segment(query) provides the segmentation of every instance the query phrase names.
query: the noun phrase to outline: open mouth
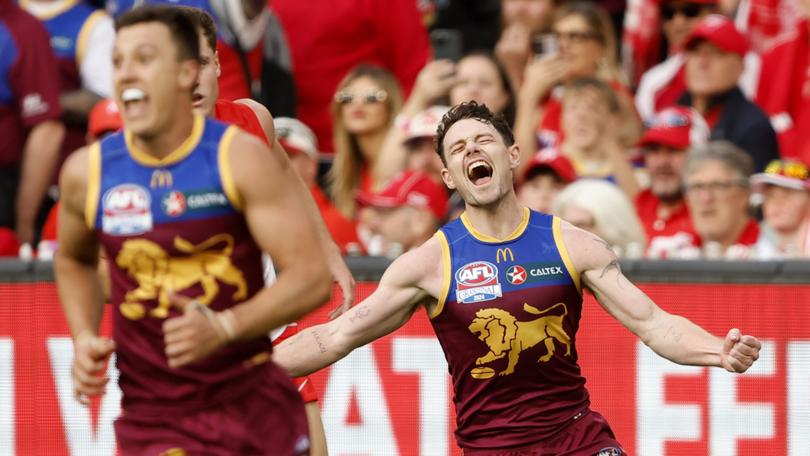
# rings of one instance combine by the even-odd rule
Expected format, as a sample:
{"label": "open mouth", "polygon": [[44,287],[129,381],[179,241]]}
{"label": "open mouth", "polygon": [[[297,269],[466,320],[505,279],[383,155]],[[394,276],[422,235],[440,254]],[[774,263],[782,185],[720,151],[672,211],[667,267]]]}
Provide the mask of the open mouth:
{"label": "open mouth", "polygon": [[124,105],[124,111],[127,117],[132,118],[136,118],[145,114],[148,98],[143,90],[138,88],[127,88],[121,94],[121,99]]}
{"label": "open mouth", "polygon": [[491,165],[482,160],[476,160],[467,165],[467,177],[475,186],[485,185],[491,181],[493,173],[493,169]]}
{"label": "open mouth", "polygon": [[192,96],[192,103],[195,108],[199,107],[202,105],[205,98],[203,95],[195,92]]}

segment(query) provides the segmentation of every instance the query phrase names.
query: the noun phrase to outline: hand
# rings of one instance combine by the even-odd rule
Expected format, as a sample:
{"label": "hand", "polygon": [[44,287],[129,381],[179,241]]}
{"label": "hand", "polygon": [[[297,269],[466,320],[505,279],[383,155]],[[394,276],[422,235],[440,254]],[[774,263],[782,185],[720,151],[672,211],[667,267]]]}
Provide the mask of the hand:
{"label": "hand", "polygon": [[171,305],[183,311],[183,315],[167,319],[163,325],[165,348],[165,353],[170,367],[177,368],[199,361],[226,344],[232,339],[222,325],[221,319],[225,315],[221,312],[215,312],[202,304],[189,298],[171,293],[170,297]]}
{"label": "hand", "polygon": [[115,349],[115,342],[105,337],[101,337],[86,331],[77,336],[74,342],[74,356],[71,371],[75,399],[84,405],[89,405],[89,396],[95,396],[103,394],[110,377],[104,375],[107,360]]}
{"label": "hand", "polygon": [[759,357],[759,352],[761,348],[761,344],[755,337],[748,335],[742,335],[739,329],[735,328],[730,330],[725,339],[723,344],[721,358],[721,364],[727,371],[737,373],[744,373]]}
{"label": "hand", "polygon": [[[532,53],[532,38],[530,29],[524,25],[519,23],[515,23],[504,29],[495,47],[495,55],[502,64],[510,76],[518,82],[522,76],[523,71]],[[517,90],[517,86],[513,89]]]}
{"label": "hand", "polygon": [[342,257],[338,254],[337,258],[333,259],[330,263],[329,267],[334,280],[338,285],[342,293],[343,299],[342,304],[330,312],[329,316],[330,320],[336,318],[351,308],[354,302],[355,290],[356,283],[348,267]]}
{"label": "hand", "polygon": [[438,60],[427,63],[420,71],[415,82],[411,97],[415,97],[420,103],[420,109],[427,109],[436,99],[448,95],[449,91],[456,83],[456,66],[452,61],[446,60]]}
{"label": "hand", "polygon": [[550,92],[553,87],[561,82],[566,74],[568,65],[558,54],[553,54],[537,59],[531,60],[525,68],[523,84],[520,91],[522,99],[530,101],[532,103],[537,103]]}

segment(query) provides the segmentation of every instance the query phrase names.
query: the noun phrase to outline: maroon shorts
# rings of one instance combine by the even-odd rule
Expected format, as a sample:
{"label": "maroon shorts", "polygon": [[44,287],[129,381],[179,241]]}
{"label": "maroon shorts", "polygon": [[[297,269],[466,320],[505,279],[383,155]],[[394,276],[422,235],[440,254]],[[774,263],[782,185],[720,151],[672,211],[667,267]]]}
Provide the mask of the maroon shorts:
{"label": "maroon shorts", "polygon": [[586,409],[581,415],[573,419],[571,423],[545,441],[529,446],[505,449],[475,449],[463,449],[463,456],[618,456],[627,454],[616,439],[614,434],[604,417],[596,412]]}
{"label": "maroon shorts", "polygon": [[282,389],[278,384],[260,384],[242,396],[230,402],[179,414],[175,412],[161,416],[136,414],[124,412],[114,425],[120,456],[220,456],[267,455],[296,456],[309,454],[308,426],[301,396],[292,385],[287,382]]}

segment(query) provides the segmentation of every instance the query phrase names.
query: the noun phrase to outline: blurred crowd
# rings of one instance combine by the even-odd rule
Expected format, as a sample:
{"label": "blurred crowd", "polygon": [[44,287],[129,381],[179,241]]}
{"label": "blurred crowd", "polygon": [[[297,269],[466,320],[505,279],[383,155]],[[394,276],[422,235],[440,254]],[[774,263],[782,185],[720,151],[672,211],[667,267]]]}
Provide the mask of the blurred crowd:
{"label": "blurred crowd", "polygon": [[810,257],[810,0],[405,0],[0,0],[0,256],[49,259],[56,246],[58,192],[55,185],[60,165],[71,151],[122,128],[112,95],[111,60],[115,16],[144,2],[201,7],[216,22],[220,99],[253,98],[273,113],[277,136],[318,205],[332,235],[345,254],[396,256],[428,240],[440,225],[463,213],[463,203],[443,184],[442,163],[433,145],[438,123],[450,106],[472,100],[485,104],[511,124],[522,156],[515,177],[518,199],[531,209],[551,213],[602,237],[623,257],[667,259],[768,259]]}

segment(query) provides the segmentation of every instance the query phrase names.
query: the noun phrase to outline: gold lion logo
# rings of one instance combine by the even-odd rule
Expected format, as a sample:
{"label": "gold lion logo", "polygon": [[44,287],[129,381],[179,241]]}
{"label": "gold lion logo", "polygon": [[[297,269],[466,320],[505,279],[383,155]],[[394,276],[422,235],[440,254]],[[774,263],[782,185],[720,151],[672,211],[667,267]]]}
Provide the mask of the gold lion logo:
{"label": "gold lion logo", "polygon": [[[240,300],[247,297],[247,284],[242,272],[232,264],[230,258],[234,245],[234,238],[227,234],[218,234],[197,245],[192,244],[178,236],[174,238],[174,246],[180,251],[190,255],[185,257],[170,257],[157,243],[143,239],[126,240],[116,258],[116,265],[125,271],[138,282],[138,287],[125,295],[125,302],[121,306],[122,313],[130,319],[138,319],[144,316],[144,306],[138,302],[157,298],[158,306],[150,311],[151,315],[157,318],[168,318],[170,304],[169,292],[178,292],[199,283],[203,290],[203,295],[194,298],[204,305],[209,305],[220,291],[218,281],[237,287],[233,300]],[[224,247],[218,250],[212,248],[223,243]]]}
{"label": "gold lion logo", "polygon": [[[529,321],[519,321],[512,315],[503,309],[491,308],[481,309],[476,313],[476,317],[467,328],[488,346],[489,352],[476,360],[476,365],[480,366],[502,358],[508,355],[508,366],[497,374],[501,376],[512,374],[518,361],[521,352],[543,342],[546,348],[546,353],[539,358],[537,362],[548,362],[554,354],[555,350],[554,339],[566,346],[565,357],[570,355],[570,338],[563,329],[563,320],[567,314],[567,308],[565,304],[560,302],[543,311],[524,303],[523,309],[528,313],[545,316]],[[489,378],[495,375],[495,371],[488,367],[477,367],[470,372],[474,378]],[[560,307],[562,308],[562,315],[545,315],[544,314]]]}

